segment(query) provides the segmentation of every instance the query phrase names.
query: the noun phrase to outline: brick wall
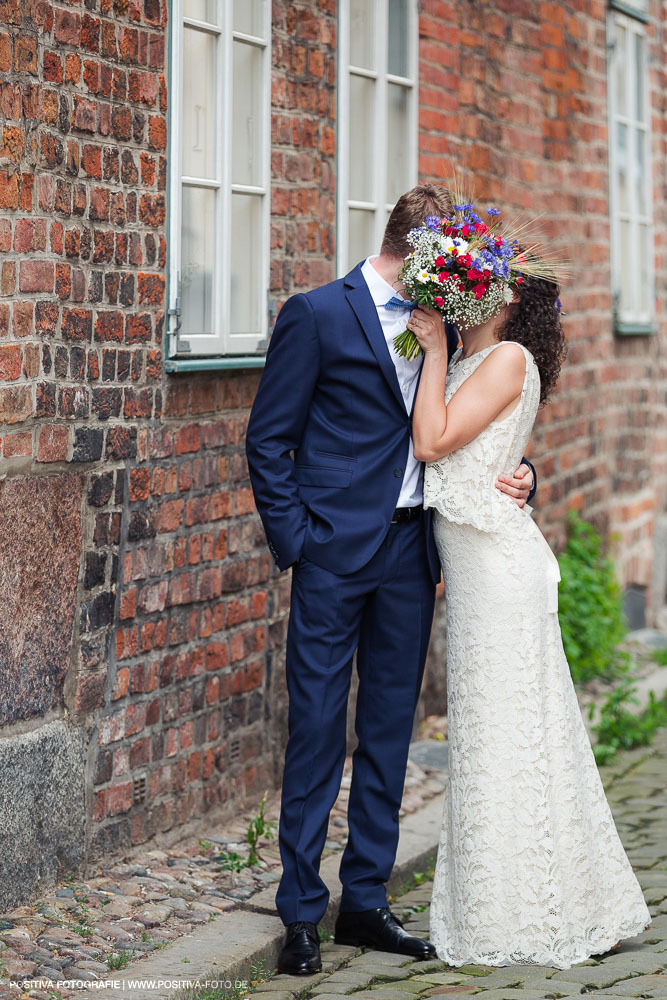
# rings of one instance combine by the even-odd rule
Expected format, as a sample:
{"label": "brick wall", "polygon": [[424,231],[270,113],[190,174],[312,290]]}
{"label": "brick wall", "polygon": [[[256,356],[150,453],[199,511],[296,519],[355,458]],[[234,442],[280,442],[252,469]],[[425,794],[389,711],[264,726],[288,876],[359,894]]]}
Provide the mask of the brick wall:
{"label": "brick wall", "polygon": [[[279,781],[286,712],[283,666],[290,577],[274,570],[252,502],[242,446],[245,426],[259,376],[253,372],[166,376],[163,369],[166,143],[166,4],[153,0],[0,0],[1,141],[0,152],[0,464],[0,503],[9,514],[0,564],[0,626],[16,606],[30,608],[24,630],[38,639],[29,658],[22,629],[0,648],[1,744],[56,718],[81,733],[85,837],[81,863],[157,833],[176,835],[206,810],[231,808]],[[569,245],[575,235],[583,271],[564,293],[572,351],[559,394],[541,416],[532,451],[540,473],[539,515],[552,541],[561,543],[564,512],[572,504],[621,535],[617,554],[625,583],[648,583],[655,512],[666,510],[665,299],[659,301],[660,334],[652,338],[614,339],[609,290],[603,3],[495,3],[484,6],[423,0],[420,30],[420,175],[442,180],[454,160],[476,172],[479,190],[507,208],[548,209],[552,232]],[[287,296],[335,277],[336,0],[273,0],[271,291],[276,311]],[[653,31],[653,63],[657,285],[665,289],[665,204],[658,181],[665,168],[664,39]],[[441,627],[435,631],[425,697],[443,703]],[[21,668],[34,697],[19,696],[14,679]],[[26,594],[15,604],[16,580]],[[145,799],[134,779],[146,778]]]}
{"label": "brick wall", "polygon": [[[166,5],[150,0],[56,3],[19,1],[0,3],[0,69],[4,72],[0,196],[3,259],[0,310],[0,436],[2,472],[19,485],[42,476],[47,493],[84,480],[80,544],[66,553],[77,578],[71,641],[61,655],[50,712],[87,732],[86,783],[89,858],[184,824],[204,811],[257,796],[276,782],[286,718],[282,670],[289,578],[276,575],[254,510],[244,457],[244,429],[259,375],[251,372],[166,377],[162,363],[165,276],[166,94],[165,77]],[[271,287],[277,309],[288,295],[334,277],[335,2],[273,4],[272,167]],[[29,564],[17,546],[2,582],[7,589]],[[14,648],[0,664],[0,690],[10,699]],[[15,721],[38,727],[44,716],[17,706]],[[45,639],[63,623],[46,609],[41,626]],[[133,778],[146,776],[146,801],[133,801]],[[21,526],[21,489],[8,493]],[[44,542],[34,528],[23,542],[37,549]]]}
{"label": "brick wall", "polygon": [[663,182],[666,164],[665,67],[665,4],[660,0],[649,2],[650,87],[653,112],[653,184],[658,334],[650,337],[618,337],[613,335],[609,241],[605,2],[499,2],[483,6],[426,0],[421,21],[420,61],[421,67],[420,174],[433,179],[446,178],[453,162],[462,164],[475,175],[477,191],[509,212],[548,213],[544,232],[559,241],[576,263],[575,275],[562,291],[570,351],[557,392],[540,416],[531,451],[540,476],[538,518],[556,548],[564,541],[564,520],[568,507],[578,507],[604,531],[618,534],[616,554],[623,583],[650,587],[655,517],[667,507],[667,362],[666,252],[667,214]]}

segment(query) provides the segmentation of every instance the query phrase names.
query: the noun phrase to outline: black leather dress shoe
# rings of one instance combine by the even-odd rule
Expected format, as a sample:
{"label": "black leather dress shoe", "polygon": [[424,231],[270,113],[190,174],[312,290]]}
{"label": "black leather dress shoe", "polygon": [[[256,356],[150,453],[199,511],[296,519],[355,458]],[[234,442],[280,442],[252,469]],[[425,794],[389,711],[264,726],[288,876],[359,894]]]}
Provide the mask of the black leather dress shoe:
{"label": "black leather dress shoe", "polygon": [[403,924],[391,911],[387,906],[374,909],[356,912],[340,912],[335,925],[335,943],[354,946],[364,946],[383,951],[409,955],[419,959],[425,959],[437,955],[434,946],[425,940],[409,935],[403,928]]}
{"label": "black leather dress shoe", "polygon": [[278,971],[292,975],[305,975],[320,972],[322,967],[318,929],[315,923],[306,921],[296,921],[287,925],[285,941],[277,963]]}

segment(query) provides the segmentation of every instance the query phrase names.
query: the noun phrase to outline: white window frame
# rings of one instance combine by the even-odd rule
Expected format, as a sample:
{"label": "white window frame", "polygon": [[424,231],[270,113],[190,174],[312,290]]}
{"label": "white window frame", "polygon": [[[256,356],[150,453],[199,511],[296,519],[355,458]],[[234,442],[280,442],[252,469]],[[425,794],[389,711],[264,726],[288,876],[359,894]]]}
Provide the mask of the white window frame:
{"label": "white window frame", "polygon": [[[271,0],[264,3],[264,38],[259,38],[233,30],[233,0],[216,0],[223,9],[219,27],[184,16],[182,0],[170,0],[169,123],[168,161],[169,167],[168,294],[169,303],[168,352],[170,357],[187,358],[213,356],[245,356],[265,351],[268,337],[269,271],[270,261],[271,49]],[[216,181],[183,177],[182,171],[182,143],[183,23],[218,36],[217,57],[218,115],[216,145]],[[180,309],[182,186],[189,182],[195,186],[212,188],[220,192],[216,205],[215,240],[217,266],[213,281],[213,334],[182,334]],[[258,186],[232,184],[233,39],[242,40],[263,50],[262,163],[262,183]],[[231,258],[232,252],[231,197],[233,193],[255,194],[262,197],[261,220],[260,287],[265,303],[260,309],[261,325],[260,330],[234,334],[230,332],[231,302]]]}
{"label": "white window frame", "polygon": [[[648,42],[645,20],[640,16],[636,18],[629,12],[611,6],[607,15],[608,144],[609,156],[610,250],[615,329],[617,333],[649,333],[654,331],[655,305],[655,254],[654,249],[651,115]],[[622,221],[629,221],[632,245],[638,246],[637,236],[640,225],[648,225],[648,310],[642,312],[635,300],[631,309],[621,310],[620,274],[621,260],[618,251]],[[622,212],[619,207],[616,130],[618,124],[625,125],[628,131],[628,169],[627,173],[628,211]],[[646,212],[642,214],[636,202],[635,154],[631,155],[637,133],[643,134],[646,181]],[[644,44],[644,72],[641,83],[643,90],[642,100],[645,117],[643,124],[635,119],[637,74],[633,55],[628,60],[628,52],[634,53],[634,36],[641,36]],[[624,58],[627,69],[626,107],[630,112],[629,116],[620,114],[616,90],[616,62]],[[615,37],[615,29],[620,24],[626,31],[626,52],[619,52]]]}
{"label": "white window frame", "polygon": [[[411,178],[407,187],[418,182],[419,132],[418,127],[419,75],[419,12],[417,0],[410,0],[408,9],[410,42],[408,48],[410,77],[403,77],[387,73],[388,22],[388,0],[366,0],[375,5],[376,30],[375,37],[376,71],[350,65],[350,0],[339,0],[338,35],[339,39],[338,86],[337,189],[337,272],[341,277],[359,261],[348,261],[349,209],[375,210],[374,249],[368,252],[379,252],[388,214],[395,205],[387,199],[387,180],[386,157],[388,85],[394,82],[410,89],[409,118],[412,141],[409,152]],[[375,154],[372,170],[378,198],[372,202],[350,201],[349,196],[350,117],[349,108],[351,74],[376,80],[373,147]]]}

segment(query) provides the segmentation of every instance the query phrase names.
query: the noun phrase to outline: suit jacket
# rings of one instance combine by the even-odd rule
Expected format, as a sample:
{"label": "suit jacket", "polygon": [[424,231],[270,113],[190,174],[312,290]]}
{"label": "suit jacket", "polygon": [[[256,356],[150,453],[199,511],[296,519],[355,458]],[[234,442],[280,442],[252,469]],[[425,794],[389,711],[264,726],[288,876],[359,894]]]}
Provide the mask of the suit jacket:
{"label": "suit jacket", "polygon": [[[295,294],[284,304],[272,334],[264,368],[247,429],[246,450],[252,487],[271,553],[281,571],[295,563],[301,555],[340,576],[356,572],[371,559],[385,537],[397,503],[410,446],[412,415],[407,412],[376,308],[358,264],[347,276],[304,294]],[[440,566],[431,525],[432,510],[426,510],[424,520],[429,566],[434,582],[440,579]],[[458,339],[454,327],[447,327],[449,353],[453,353]]]}

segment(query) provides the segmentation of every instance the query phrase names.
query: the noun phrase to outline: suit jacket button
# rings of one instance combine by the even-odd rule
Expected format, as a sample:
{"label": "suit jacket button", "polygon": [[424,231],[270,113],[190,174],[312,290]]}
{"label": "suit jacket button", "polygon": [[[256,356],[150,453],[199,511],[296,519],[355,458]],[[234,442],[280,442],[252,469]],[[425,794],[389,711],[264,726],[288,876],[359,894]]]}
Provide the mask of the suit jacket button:
{"label": "suit jacket button", "polygon": [[398,468],[394,470],[394,476],[397,478],[401,478],[403,475],[403,469]]}

